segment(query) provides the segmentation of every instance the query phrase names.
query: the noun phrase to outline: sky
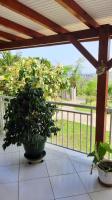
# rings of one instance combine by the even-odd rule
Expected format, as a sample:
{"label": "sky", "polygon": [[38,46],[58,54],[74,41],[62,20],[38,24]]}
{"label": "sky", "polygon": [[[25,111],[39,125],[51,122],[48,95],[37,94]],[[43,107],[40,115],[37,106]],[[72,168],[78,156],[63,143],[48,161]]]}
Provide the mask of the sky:
{"label": "sky", "polygon": [[[80,71],[84,74],[89,74],[96,73],[96,71],[95,69],[82,55],[72,44],[67,44],[65,45],[61,45],[45,47],[32,48],[24,49],[13,51],[12,51],[13,53],[18,52],[19,52],[25,57],[39,57],[46,58],[51,61],[52,64],[55,65],[61,64],[64,65],[69,65],[73,64],[75,66],[76,61],[80,58],[83,58],[84,60],[82,66],[82,70]],[[82,44],[91,52],[91,54],[97,59],[98,57],[98,42],[86,42]],[[112,49],[111,47],[111,51],[112,53]]]}

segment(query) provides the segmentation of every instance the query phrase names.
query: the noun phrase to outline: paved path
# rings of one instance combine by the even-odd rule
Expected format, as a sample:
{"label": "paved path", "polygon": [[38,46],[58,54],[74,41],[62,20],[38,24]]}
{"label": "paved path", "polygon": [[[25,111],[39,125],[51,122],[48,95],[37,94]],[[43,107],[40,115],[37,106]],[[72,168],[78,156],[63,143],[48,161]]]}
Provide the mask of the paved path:
{"label": "paved path", "polygon": [[[90,125],[91,123],[91,117],[89,114],[87,118],[87,115],[88,114],[84,115],[86,114],[83,114],[83,112],[76,110],[72,107],[71,107],[64,106],[60,109],[67,110],[63,112],[63,114],[62,116],[62,112],[58,112],[57,116],[59,120],[60,119],[63,118],[64,120],[73,121],[75,118],[75,121],[80,123],[81,122],[83,124],[87,125],[87,119],[88,121],[88,125]],[[93,112],[92,117],[92,126],[95,127],[96,125],[96,114],[94,113]],[[107,117],[107,131],[110,131],[110,114],[108,114]],[[88,112],[85,112],[85,113],[90,113],[88,109]],[[76,111],[75,115],[73,112],[72,114],[72,112],[73,111],[74,112]],[[72,111],[71,112],[66,112],[68,111]],[[68,113],[68,117],[67,114],[67,113]],[[78,112],[80,113],[77,113]]]}

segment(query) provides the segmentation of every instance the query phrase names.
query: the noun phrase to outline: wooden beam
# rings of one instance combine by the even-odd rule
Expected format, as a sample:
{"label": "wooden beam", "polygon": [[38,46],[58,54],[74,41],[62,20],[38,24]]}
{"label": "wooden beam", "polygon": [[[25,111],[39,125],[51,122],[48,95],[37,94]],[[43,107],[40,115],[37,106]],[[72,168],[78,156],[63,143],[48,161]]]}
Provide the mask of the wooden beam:
{"label": "wooden beam", "polygon": [[108,65],[107,70],[111,69],[112,67],[112,58],[108,61]]}
{"label": "wooden beam", "polygon": [[69,12],[76,17],[83,23],[89,27],[92,28],[98,28],[99,26],[99,25],[88,13],[73,0],[54,0],[57,2],[65,8]]}
{"label": "wooden beam", "polygon": [[[110,70],[112,67],[112,58],[108,61],[107,66],[107,70]],[[108,25],[109,33],[110,39],[112,39],[112,25]]]}
{"label": "wooden beam", "polygon": [[70,40],[72,43],[82,54],[97,70],[98,67],[98,62],[91,54],[78,40],[73,37],[70,37]]}
{"label": "wooden beam", "polygon": [[23,40],[24,38],[17,36],[9,33],[3,32],[5,31],[0,31],[0,37],[2,37],[9,40],[14,41]]}
{"label": "wooden beam", "polygon": [[15,11],[15,12],[20,14],[33,21],[34,22],[36,22],[42,25],[43,25],[53,31],[57,33],[64,33],[68,32],[68,31],[59,25],[52,21],[46,17],[35,11],[25,5],[21,3],[16,0],[12,1],[7,0],[3,1],[5,0],[0,0],[0,3],[1,5],[6,7],[11,10]]}
{"label": "wooden beam", "polygon": [[104,72],[103,72],[97,76],[97,95],[96,112],[96,143],[99,144],[99,142],[103,142],[105,141],[106,125],[106,108],[107,104],[108,88],[108,75],[107,66],[109,55],[110,39],[108,29],[106,30],[105,28],[101,28],[100,32],[99,49],[99,68],[104,67]]}
{"label": "wooden beam", "polygon": [[[33,45],[27,46],[25,45],[21,47],[19,46],[20,47],[15,47],[9,48],[11,47],[7,48],[9,47],[5,48],[0,48],[0,51],[13,50],[25,49],[32,48],[37,48],[41,47],[39,48],[44,47],[56,46],[70,44],[69,40],[67,43],[67,41],[62,43],[58,42],[54,44],[55,43],[51,43],[47,44],[47,43],[43,45],[44,44]],[[2,41],[2,46],[3,46],[7,43],[8,45],[8,42],[4,41]]]}
{"label": "wooden beam", "polygon": [[45,36],[41,37],[38,39],[25,39],[24,41],[12,42],[8,43],[6,42],[0,46],[0,50],[2,51],[3,50],[18,49],[23,48],[34,47],[47,46],[61,44],[70,43],[70,37],[74,37],[78,40],[81,41],[90,40],[90,38],[98,38],[98,31],[90,29],[88,29],[81,31],[77,31],[69,33],[55,35],[49,36]]}
{"label": "wooden beam", "polygon": [[4,43],[4,41],[0,39],[0,44]]}
{"label": "wooden beam", "polygon": [[2,17],[0,17],[0,24],[6,27],[7,28],[9,28],[19,32],[20,33],[22,33],[31,37],[36,38],[41,37],[44,35],[33,30],[23,26],[12,21]]}
{"label": "wooden beam", "polygon": [[109,27],[109,34],[111,37],[112,39],[112,25],[108,25]]}

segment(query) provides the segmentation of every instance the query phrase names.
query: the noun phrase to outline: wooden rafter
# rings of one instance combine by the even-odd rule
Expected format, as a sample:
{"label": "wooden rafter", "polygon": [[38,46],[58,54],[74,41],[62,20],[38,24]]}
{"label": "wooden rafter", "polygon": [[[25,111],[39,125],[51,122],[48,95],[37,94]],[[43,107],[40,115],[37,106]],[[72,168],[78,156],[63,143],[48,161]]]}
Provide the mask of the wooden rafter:
{"label": "wooden rafter", "polygon": [[1,17],[0,18],[0,24],[8,28],[18,31],[20,33],[22,33],[31,37],[36,38],[41,37],[44,35],[33,30],[23,26],[19,24],[5,18]]}
{"label": "wooden rafter", "polygon": [[63,6],[63,7],[67,9],[68,13],[69,12],[76,17],[82,22],[86,25],[91,28],[98,28],[99,26],[99,25],[87,12],[83,9],[73,0],[54,0],[57,2]]}
{"label": "wooden rafter", "polygon": [[108,70],[112,68],[112,57],[108,62],[108,67],[107,68]]}
{"label": "wooden rafter", "polygon": [[91,54],[78,40],[73,37],[70,37],[70,40],[72,43],[82,54],[97,70],[98,67],[98,62]]}
{"label": "wooden rafter", "polygon": [[28,39],[23,41],[9,42],[11,43],[3,42],[5,43],[0,45],[0,50],[5,50],[14,49],[12,48],[16,49],[23,48],[34,47],[45,46],[61,44],[70,43],[70,37],[73,37],[80,41],[90,40],[90,38],[94,38],[98,39],[98,31],[90,29],[88,29],[81,31],[77,31],[69,33],[55,35],[49,36],[45,36],[41,37],[38,39]]}
{"label": "wooden rafter", "polygon": [[12,1],[7,0],[3,1],[5,0],[0,0],[0,3],[1,5],[6,7],[11,10],[15,11],[15,12],[20,14],[35,22],[40,23],[42,25],[43,25],[53,31],[57,33],[64,33],[68,32],[68,31],[59,25],[49,19],[37,12],[33,10],[25,5],[21,3],[16,0]]}
{"label": "wooden rafter", "polygon": [[4,43],[4,41],[0,39],[0,44]]}
{"label": "wooden rafter", "polygon": [[23,40],[24,38],[11,34],[3,31],[0,31],[0,37],[2,37],[9,40],[14,41]]}

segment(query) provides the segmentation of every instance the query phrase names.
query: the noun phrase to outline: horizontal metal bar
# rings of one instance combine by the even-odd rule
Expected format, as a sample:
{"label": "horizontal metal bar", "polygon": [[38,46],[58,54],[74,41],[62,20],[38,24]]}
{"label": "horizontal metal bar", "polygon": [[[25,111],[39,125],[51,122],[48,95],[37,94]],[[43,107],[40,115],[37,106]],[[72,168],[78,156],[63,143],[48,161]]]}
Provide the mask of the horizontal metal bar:
{"label": "horizontal metal bar", "polygon": [[[70,103],[66,102],[68,103],[64,102],[60,102],[54,101],[56,102],[52,101],[48,101],[53,104],[66,106],[73,107],[77,107],[81,108],[90,109],[96,110],[96,107],[95,106],[91,106],[76,104]],[[108,114],[112,112],[112,108],[106,108]]]}
{"label": "horizontal metal bar", "polygon": [[9,100],[14,98],[16,97],[8,96],[0,96],[1,99],[9,99]]}
{"label": "horizontal metal bar", "polygon": [[94,109],[95,111],[96,107],[92,106],[89,106],[77,104],[70,103],[66,102],[68,103],[63,102],[59,102],[55,101],[56,102],[52,101],[49,101],[50,103],[58,105],[62,105],[72,107],[78,107],[88,109]]}
{"label": "horizontal metal bar", "polygon": [[82,112],[76,111],[67,110],[63,109],[56,108],[57,111],[61,111],[69,113],[73,113],[86,115],[91,115],[91,113]]}
{"label": "horizontal metal bar", "polygon": [[[79,153],[84,154],[86,155],[87,153],[86,152],[74,149],[73,149],[69,147],[68,148],[61,145],[58,145],[53,143],[53,145],[61,147],[65,149],[68,149]],[[48,142],[46,143],[50,144],[52,143]]]}
{"label": "horizontal metal bar", "polygon": [[[66,106],[73,107],[77,107],[81,108],[90,109],[96,110],[96,107],[94,106],[81,105],[79,104],[70,103],[66,102],[68,103],[64,102],[52,101],[48,101],[53,104]],[[0,98],[6,99],[10,99],[9,100],[14,98],[16,97],[6,96],[2,95],[4,96],[0,96]],[[108,115],[110,113],[112,113],[112,108],[106,108],[107,110]]]}

